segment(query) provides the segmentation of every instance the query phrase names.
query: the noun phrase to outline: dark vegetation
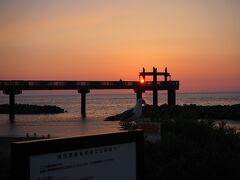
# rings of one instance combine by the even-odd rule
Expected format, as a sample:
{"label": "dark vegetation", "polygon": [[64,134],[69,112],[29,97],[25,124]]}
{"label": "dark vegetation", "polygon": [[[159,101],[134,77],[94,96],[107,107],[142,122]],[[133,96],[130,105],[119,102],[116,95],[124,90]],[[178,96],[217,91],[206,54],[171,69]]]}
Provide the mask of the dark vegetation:
{"label": "dark vegetation", "polygon": [[240,179],[240,134],[236,133],[234,129],[227,127],[225,123],[221,122],[219,126],[215,126],[213,121],[207,120],[200,121],[192,119],[178,119],[174,120],[164,120],[161,124],[161,134],[162,138],[160,142],[154,143],[145,142],[145,179],[158,179],[167,180],[171,179],[198,180],[202,180],[207,179],[211,180]]}
{"label": "dark vegetation", "polygon": [[[224,106],[198,106],[194,105],[172,106],[163,105],[159,107],[147,106],[143,109],[143,116],[147,117],[148,121],[160,122],[161,126],[161,140],[157,142],[153,143],[146,141],[144,151],[145,155],[144,170],[146,180],[156,180],[154,179],[169,180],[175,179],[182,180],[215,180],[240,179],[240,133],[237,133],[235,129],[228,127],[225,121],[221,121],[217,124],[213,119],[225,119],[240,120],[240,112],[239,114],[240,105]],[[137,127],[138,121],[133,123],[121,121],[120,123],[124,129],[133,129]]]}
{"label": "dark vegetation", "polygon": [[[59,113],[63,113],[65,112],[64,109],[60,108],[61,107],[46,105],[42,106],[38,105],[20,104],[15,104],[15,113],[18,114],[46,114]],[[3,104],[1,105],[0,106],[0,114],[5,114],[9,113],[9,105],[7,104]]]}

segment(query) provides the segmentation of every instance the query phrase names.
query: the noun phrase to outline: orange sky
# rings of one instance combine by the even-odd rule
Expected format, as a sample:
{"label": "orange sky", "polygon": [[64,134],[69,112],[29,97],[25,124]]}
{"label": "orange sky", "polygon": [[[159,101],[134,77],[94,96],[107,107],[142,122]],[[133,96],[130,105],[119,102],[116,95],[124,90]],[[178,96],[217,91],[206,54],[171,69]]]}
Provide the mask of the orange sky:
{"label": "orange sky", "polygon": [[0,80],[12,79],[51,80],[120,80],[138,80],[138,73],[144,67],[150,71],[154,65],[163,71],[166,65],[172,75],[172,79],[181,80],[181,91],[240,91],[240,0],[204,0],[198,1],[188,0],[151,0],[147,1],[139,0],[78,0],[44,0],[40,1],[20,0],[1,0],[0,8]]}

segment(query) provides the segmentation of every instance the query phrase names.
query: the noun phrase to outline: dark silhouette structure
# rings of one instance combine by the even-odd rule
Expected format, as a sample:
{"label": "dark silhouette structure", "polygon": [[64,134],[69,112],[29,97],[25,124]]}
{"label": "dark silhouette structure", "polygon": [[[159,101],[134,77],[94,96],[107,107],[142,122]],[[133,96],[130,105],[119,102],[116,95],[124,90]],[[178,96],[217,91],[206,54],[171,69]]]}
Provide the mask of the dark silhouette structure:
{"label": "dark silhouette structure", "polygon": [[[171,75],[167,72],[167,68],[165,68],[165,72],[157,72],[157,68],[153,68],[153,72],[145,72],[145,69],[143,67],[143,71],[139,73],[139,77],[141,76],[144,80],[144,82],[138,81],[78,81],[25,81],[20,80],[16,81],[12,80],[13,81],[0,81],[0,91],[2,90],[4,94],[9,95],[9,99],[10,109],[9,117],[12,121],[15,117],[14,107],[15,105],[15,95],[21,94],[23,90],[78,90],[78,93],[81,93],[81,111],[82,117],[86,117],[86,94],[90,92],[90,90],[116,89],[133,89],[136,94],[136,99],[142,98],[142,93],[146,91],[153,91],[153,104],[157,106],[158,104],[158,90],[168,90],[168,105],[175,105],[176,101],[176,92],[179,88],[179,81],[168,81],[168,77]],[[145,81],[145,76],[153,76],[153,81]],[[157,76],[164,76],[164,81],[157,81]]]}
{"label": "dark silhouette structure", "polygon": [[23,93],[22,92],[22,91],[18,89],[10,88],[5,88],[7,89],[3,90],[3,93],[9,95],[9,107],[10,105],[9,109],[10,107],[9,112],[9,116],[10,120],[16,119],[15,118],[15,95]]}
{"label": "dark silhouette structure", "polygon": [[[145,77],[148,76],[152,76],[153,78],[152,84],[153,98],[153,105],[156,106],[158,105],[158,90],[163,90],[163,89],[159,89],[158,84],[157,77],[160,76],[164,76],[164,81],[161,82],[161,85],[167,87],[165,90],[169,91],[168,92],[168,104],[171,105],[175,105],[176,103],[176,90],[179,89],[179,81],[168,81],[168,77],[172,76],[167,71],[167,67],[165,68],[165,72],[157,72],[157,68],[153,67],[153,72],[145,72],[145,68],[143,68],[143,71],[139,73],[139,77],[141,76],[144,80],[145,82]],[[140,94],[139,96],[141,96]]]}

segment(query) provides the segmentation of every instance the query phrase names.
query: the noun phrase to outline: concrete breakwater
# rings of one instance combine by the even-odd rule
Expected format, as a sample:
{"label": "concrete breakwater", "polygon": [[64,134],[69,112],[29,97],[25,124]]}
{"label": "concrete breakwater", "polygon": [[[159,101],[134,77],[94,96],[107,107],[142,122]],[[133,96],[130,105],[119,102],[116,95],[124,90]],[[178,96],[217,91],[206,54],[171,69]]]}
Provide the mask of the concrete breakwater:
{"label": "concrete breakwater", "polygon": [[[145,105],[142,110],[142,117],[145,118],[150,118],[152,122],[153,121],[157,121],[161,119],[172,119],[179,118],[204,119],[225,120],[239,120],[240,122],[240,104],[230,105],[223,105],[207,106],[203,106],[194,104],[186,105],[181,105],[170,106],[165,104],[160,106]],[[125,119],[126,114],[128,114],[130,110],[125,111],[125,112],[118,114],[114,116],[107,117],[106,120],[111,121],[117,120],[124,121]]]}
{"label": "concrete breakwater", "polygon": [[[15,104],[15,113],[18,114],[47,114],[62,113],[66,112],[65,110],[59,107],[50,105],[45,105],[41,106],[39,105],[21,104]],[[10,110],[10,108],[8,104],[3,104],[1,105],[0,106],[0,114],[8,114]]]}

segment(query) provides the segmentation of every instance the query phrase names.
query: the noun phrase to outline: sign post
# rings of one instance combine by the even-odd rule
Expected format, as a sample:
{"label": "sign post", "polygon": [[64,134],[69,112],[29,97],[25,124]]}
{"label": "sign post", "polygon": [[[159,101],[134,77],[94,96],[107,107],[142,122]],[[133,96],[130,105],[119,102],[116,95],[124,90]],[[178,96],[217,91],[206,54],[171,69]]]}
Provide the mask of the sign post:
{"label": "sign post", "polygon": [[143,180],[143,142],[144,140],[143,131],[139,130],[134,131],[127,131],[115,133],[65,138],[19,142],[12,143],[12,161],[14,178],[20,180],[102,180],[106,179],[123,180]]}

